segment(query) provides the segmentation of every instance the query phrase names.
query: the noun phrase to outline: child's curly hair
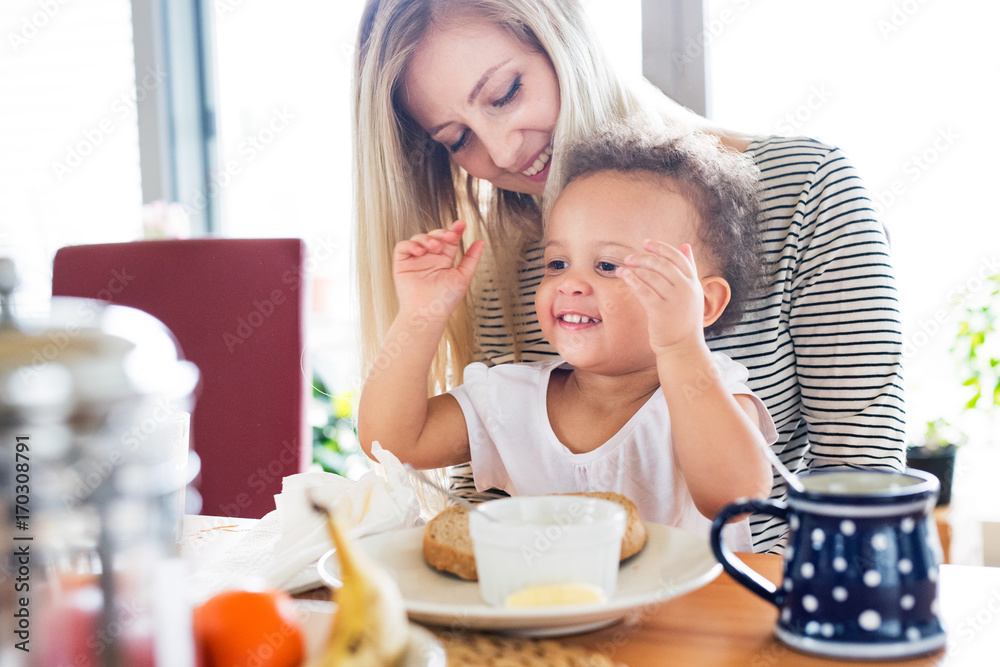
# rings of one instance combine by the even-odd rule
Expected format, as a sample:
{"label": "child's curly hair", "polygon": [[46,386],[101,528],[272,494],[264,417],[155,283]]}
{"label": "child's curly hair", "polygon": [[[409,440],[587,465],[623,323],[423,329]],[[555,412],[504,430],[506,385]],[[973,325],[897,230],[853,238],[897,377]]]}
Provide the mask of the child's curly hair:
{"label": "child's curly hair", "polygon": [[605,125],[592,136],[575,142],[563,157],[568,183],[589,174],[604,171],[613,171],[643,178],[668,179],[692,204],[700,215],[699,236],[732,290],[730,303],[718,320],[707,329],[707,333],[716,334],[738,323],[744,313],[745,305],[757,288],[762,274],[761,246],[757,224],[759,205],[758,184],[759,172],[749,156],[724,148],[716,136],[703,133],[670,134],[663,130],[651,128],[649,123],[630,120]]}

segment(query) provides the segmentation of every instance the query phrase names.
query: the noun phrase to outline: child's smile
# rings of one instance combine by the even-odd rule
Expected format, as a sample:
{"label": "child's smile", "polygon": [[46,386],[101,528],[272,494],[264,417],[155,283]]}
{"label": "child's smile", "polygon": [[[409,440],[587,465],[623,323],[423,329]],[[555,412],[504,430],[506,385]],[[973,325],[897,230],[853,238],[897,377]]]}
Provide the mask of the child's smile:
{"label": "child's smile", "polygon": [[595,326],[601,323],[601,319],[595,315],[588,315],[572,312],[568,312],[555,315],[560,327],[569,330],[578,330]]}

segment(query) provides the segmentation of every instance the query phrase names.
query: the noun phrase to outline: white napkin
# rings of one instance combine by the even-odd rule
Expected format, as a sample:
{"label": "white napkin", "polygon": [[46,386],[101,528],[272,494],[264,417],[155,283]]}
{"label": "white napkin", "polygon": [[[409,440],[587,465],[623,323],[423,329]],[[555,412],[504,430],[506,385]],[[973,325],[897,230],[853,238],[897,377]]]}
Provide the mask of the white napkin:
{"label": "white napkin", "polygon": [[349,517],[349,533],[355,538],[383,531],[413,527],[422,524],[418,497],[400,461],[376,442],[372,447],[372,454],[380,463],[371,463],[372,469],[355,482],[331,473],[303,473],[283,478],[282,492],[275,497],[276,509],[267,515],[237,544],[223,556],[193,573],[191,584],[196,596],[203,599],[221,590],[253,583],[295,592],[321,585],[315,562],[333,546],[327,530],[325,517],[312,509],[312,501],[338,512],[338,517]]}
{"label": "white napkin", "polygon": [[328,531],[325,517],[312,508],[312,502],[336,511],[337,516],[347,520],[350,535],[355,538],[370,534],[415,526],[420,522],[420,505],[405,470],[397,457],[374,442],[372,452],[381,465],[354,482],[330,473],[304,473],[283,478],[282,493],[275,497],[282,533],[275,547],[275,557],[266,574],[269,584],[276,586],[284,585],[305,566],[315,562],[333,547]]}

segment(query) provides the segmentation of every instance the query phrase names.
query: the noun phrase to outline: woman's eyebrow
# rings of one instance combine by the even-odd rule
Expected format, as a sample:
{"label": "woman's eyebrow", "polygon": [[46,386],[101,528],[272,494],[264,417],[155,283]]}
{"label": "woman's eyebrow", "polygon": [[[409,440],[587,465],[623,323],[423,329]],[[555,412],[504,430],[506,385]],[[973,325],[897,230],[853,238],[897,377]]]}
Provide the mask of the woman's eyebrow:
{"label": "woman's eyebrow", "polygon": [[471,91],[468,97],[468,103],[471,104],[492,75],[500,68],[507,64],[513,58],[508,58],[508,59],[487,69]]}

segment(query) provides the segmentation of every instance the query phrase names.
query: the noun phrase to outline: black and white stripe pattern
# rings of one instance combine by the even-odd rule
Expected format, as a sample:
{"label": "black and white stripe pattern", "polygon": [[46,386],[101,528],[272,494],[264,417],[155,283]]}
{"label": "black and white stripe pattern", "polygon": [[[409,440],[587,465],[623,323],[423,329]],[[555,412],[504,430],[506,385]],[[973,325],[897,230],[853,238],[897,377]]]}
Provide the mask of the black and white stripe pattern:
{"label": "black and white stripe pattern", "polygon": [[[853,167],[839,150],[809,139],[772,137],[755,141],[746,149],[760,169],[762,208],[759,225],[764,250],[765,286],[748,308],[739,326],[709,340],[711,349],[724,352],[750,369],[750,386],[768,407],[780,436],[773,449],[793,471],[856,467],[897,470],[903,468],[905,419],[901,373],[902,344],[899,305],[884,231],[874,216],[869,196]],[[530,362],[555,354],[540,335],[533,309],[534,292],[544,272],[540,246],[529,249],[520,279],[520,304],[515,317],[530,323],[521,359]],[[494,294],[487,288],[478,304],[476,314],[481,359],[490,364],[513,362],[512,345]],[[750,522],[756,551],[780,552],[786,531],[785,523],[766,515],[755,515]],[[456,489],[474,490],[467,466],[452,478]],[[784,498],[786,486],[776,475],[771,498]]]}

